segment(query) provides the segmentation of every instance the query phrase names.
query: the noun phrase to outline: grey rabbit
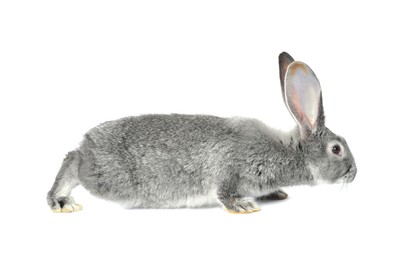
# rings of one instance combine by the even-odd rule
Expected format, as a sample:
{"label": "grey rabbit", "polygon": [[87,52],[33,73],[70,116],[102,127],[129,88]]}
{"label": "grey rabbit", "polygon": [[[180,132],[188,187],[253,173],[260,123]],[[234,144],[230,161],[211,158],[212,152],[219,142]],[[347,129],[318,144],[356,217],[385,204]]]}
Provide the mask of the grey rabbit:
{"label": "grey rabbit", "polygon": [[95,196],[108,200],[117,202],[128,208],[164,208],[197,207],[205,205],[220,205],[226,210],[232,213],[248,213],[260,211],[255,199],[284,199],[288,195],[279,188],[295,185],[313,185],[319,183],[348,183],[354,180],[357,170],[354,159],[345,140],[325,127],[325,121],[320,84],[315,74],[305,63],[296,61],[286,52],[279,54],[279,69],[282,93],[285,105],[298,125],[291,132],[285,133],[272,129],[256,119],[232,118],[223,118],[205,115],[146,115],[124,118],[103,123],[87,132],[79,148],[68,153],[58,173],[53,186],[47,196],[48,204],[54,212],[73,212],[83,209],[70,195],[72,189],[80,184]]}

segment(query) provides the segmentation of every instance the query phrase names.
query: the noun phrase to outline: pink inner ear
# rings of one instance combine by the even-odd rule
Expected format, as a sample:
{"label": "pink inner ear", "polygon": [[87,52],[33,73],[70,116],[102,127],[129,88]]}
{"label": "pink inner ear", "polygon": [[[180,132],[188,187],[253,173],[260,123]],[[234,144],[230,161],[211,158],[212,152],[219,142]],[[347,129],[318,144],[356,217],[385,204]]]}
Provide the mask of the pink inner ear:
{"label": "pink inner ear", "polygon": [[304,112],[304,110],[302,106],[302,101],[300,100],[300,96],[298,95],[297,90],[293,88],[291,91],[290,97],[289,99],[291,103],[293,112],[294,115],[299,122],[305,122],[311,126],[312,127],[314,126],[313,123]]}
{"label": "pink inner ear", "polygon": [[287,106],[301,128],[306,128],[309,130],[314,131],[317,124],[318,112],[321,90],[318,79],[309,67],[304,63],[295,61],[289,65],[287,72],[285,89],[286,87],[286,92]]}
{"label": "pink inner ear", "polygon": [[299,97],[297,93],[296,89],[292,89],[289,100],[291,102],[292,106],[292,108],[294,115],[298,121],[302,121],[303,117],[302,109],[300,104]]}

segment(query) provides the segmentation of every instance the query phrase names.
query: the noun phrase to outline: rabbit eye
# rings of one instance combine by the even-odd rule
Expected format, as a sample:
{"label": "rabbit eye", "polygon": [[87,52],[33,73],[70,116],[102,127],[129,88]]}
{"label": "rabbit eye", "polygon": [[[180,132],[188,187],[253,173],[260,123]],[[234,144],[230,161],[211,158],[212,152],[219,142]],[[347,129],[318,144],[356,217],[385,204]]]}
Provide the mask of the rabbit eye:
{"label": "rabbit eye", "polygon": [[334,145],[332,148],[332,152],[337,155],[339,155],[341,151],[341,147],[338,145]]}

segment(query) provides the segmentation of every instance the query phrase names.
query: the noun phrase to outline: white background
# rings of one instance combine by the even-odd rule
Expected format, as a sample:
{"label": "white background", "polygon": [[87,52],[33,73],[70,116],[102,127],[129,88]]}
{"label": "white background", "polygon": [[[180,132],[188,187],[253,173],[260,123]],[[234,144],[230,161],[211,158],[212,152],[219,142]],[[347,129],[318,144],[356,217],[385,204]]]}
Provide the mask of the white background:
{"label": "white background", "polygon": [[[0,6],[0,44],[1,182],[0,259],[7,259],[188,259],[407,259],[412,259],[412,176],[411,105],[413,42],[411,37],[413,20],[409,1],[364,1],[335,3],[328,1],[153,1],[131,1],[1,1]],[[321,81],[328,127],[346,138],[356,159],[359,174],[349,187],[336,186],[296,187],[287,189],[290,196],[287,201],[261,203],[262,212],[246,215],[231,215],[218,208],[162,210],[126,210],[115,204],[94,198],[80,186],[72,194],[85,207],[82,212],[71,214],[53,214],[47,206],[46,197],[66,152],[75,149],[86,131],[101,122],[126,116],[153,113],[211,114],[228,117],[232,116],[255,117],[274,127],[289,129],[294,126],[294,122],[285,108],[280,93],[277,58],[281,51],[288,51],[294,58],[310,65]]]}

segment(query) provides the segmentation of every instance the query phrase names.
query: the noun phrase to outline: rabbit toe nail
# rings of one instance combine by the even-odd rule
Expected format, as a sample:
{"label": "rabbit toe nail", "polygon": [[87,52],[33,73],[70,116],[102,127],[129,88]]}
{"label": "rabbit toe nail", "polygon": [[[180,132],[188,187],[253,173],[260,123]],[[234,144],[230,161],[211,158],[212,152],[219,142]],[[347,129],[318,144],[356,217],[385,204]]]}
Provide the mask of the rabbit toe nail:
{"label": "rabbit toe nail", "polygon": [[80,204],[75,204],[74,207],[74,211],[79,211],[83,209],[83,206]]}
{"label": "rabbit toe nail", "polygon": [[253,213],[261,210],[259,210],[259,209],[257,210],[239,211],[228,210],[226,211],[232,214],[248,214]]}
{"label": "rabbit toe nail", "polygon": [[62,208],[58,208],[51,210],[55,213],[70,213],[79,211],[83,209],[82,205],[78,204],[74,204],[72,205],[66,205]]}

